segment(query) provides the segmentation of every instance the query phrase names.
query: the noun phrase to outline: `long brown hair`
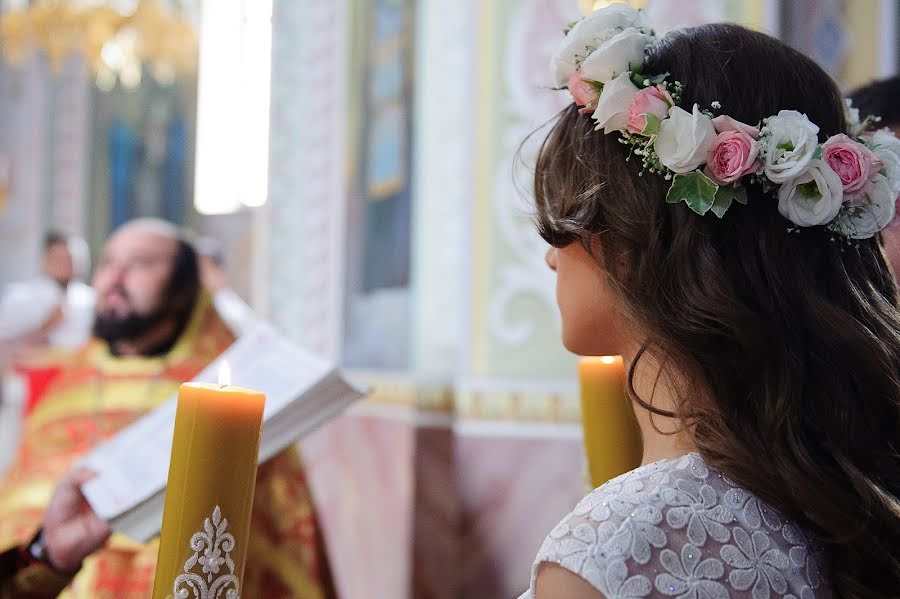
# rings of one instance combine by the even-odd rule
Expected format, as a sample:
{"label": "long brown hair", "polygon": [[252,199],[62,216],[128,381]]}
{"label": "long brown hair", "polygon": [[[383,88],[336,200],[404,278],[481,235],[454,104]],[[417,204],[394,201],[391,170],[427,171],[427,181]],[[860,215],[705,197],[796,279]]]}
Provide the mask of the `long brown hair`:
{"label": "long brown hair", "polygon": [[[750,185],[748,206],[734,205],[724,218],[696,215],[686,206],[665,203],[667,183],[660,175],[643,174],[615,135],[602,135],[574,104],[562,111],[541,147],[535,170],[536,220],[541,236],[558,248],[576,241],[596,249],[628,315],[646,336],[645,349],[672,364],[685,380],[700,381],[700,393],[685,392],[675,412],[702,455],[710,464],[802,526],[826,546],[833,590],[843,597],[897,596],[900,579],[900,314],[896,284],[883,255],[880,236],[851,245],[836,240],[821,226],[788,233],[791,224],[778,213],[775,198]],[[668,36],[645,58],[644,74],[669,73],[669,80],[683,82],[682,108],[721,102],[721,112],[753,125],[785,108],[801,111],[820,127],[820,141],[847,130],[841,96],[834,82],[813,61],[771,37],[733,25],[716,24],[684,30]]]}

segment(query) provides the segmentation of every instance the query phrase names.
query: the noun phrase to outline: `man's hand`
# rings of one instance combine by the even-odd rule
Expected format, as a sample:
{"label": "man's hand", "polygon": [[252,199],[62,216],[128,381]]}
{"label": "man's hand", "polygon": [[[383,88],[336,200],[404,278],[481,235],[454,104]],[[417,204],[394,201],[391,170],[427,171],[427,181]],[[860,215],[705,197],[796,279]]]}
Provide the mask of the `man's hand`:
{"label": "man's hand", "polygon": [[94,513],[80,489],[81,485],[96,474],[82,468],[76,468],[67,474],[58,484],[49,503],[44,516],[44,536],[49,562],[56,569],[62,572],[71,572],[77,570],[83,559],[104,545],[111,533],[107,523]]}

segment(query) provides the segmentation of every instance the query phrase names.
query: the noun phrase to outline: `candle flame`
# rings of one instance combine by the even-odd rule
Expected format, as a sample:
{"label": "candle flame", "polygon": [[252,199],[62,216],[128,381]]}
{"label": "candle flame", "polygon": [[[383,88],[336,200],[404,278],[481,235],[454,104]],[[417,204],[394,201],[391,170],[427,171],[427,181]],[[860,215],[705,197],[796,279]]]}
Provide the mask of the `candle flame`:
{"label": "candle flame", "polygon": [[231,366],[228,362],[223,360],[220,365],[218,371],[218,384],[221,386],[227,386],[231,384],[232,372]]}
{"label": "candle flame", "polygon": [[605,364],[612,364],[616,361],[616,357],[614,356],[602,356],[601,358],[600,356],[600,361]]}

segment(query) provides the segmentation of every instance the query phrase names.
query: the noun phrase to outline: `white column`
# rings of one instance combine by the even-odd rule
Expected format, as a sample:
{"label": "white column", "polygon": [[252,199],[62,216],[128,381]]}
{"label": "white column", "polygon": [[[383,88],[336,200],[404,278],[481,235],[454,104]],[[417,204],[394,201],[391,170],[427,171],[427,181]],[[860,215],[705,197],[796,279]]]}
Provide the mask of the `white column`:
{"label": "white column", "polygon": [[10,160],[10,188],[4,212],[0,216],[0,247],[3,251],[0,261],[0,282],[33,277],[40,269],[41,240],[46,220],[44,195],[45,187],[47,100],[45,61],[31,54],[20,69],[4,66],[3,87],[0,91],[0,105],[5,123],[2,145]]}
{"label": "white column", "polygon": [[71,56],[63,62],[60,72],[51,77],[50,83],[55,89],[52,109],[54,113],[51,150],[52,168],[49,225],[66,233],[82,236],[86,235],[85,222],[88,208],[87,199],[91,125],[90,105],[91,101],[91,81],[86,63],[82,57]]}
{"label": "white column", "polygon": [[296,342],[332,360],[339,359],[344,301],[344,276],[347,191],[346,122],[348,115],[346,85],[350,0],[322,2],[314,0],[275,0],[273,7],[272,76],[269,197],[270,201],[269,238],[270,281],[268,302],[270,318]]}
{"label": "white column", "polygon": [[477,32],[477,0],[422,0],[417,5],[415,95],[413,210],[413,304],[415,308],[413,327],[413,369],[418,375],[449,379],[459,374],[464,346],[471,341],[466,338],[465,315],[469,295],[472,209],[474,198],[474,147]]}
{"label": "white column", "polygon": [[763,31],[775,37],[780,38],[782,33],[781,10],[781,0],[763,0],[763,20],[762,25]]}

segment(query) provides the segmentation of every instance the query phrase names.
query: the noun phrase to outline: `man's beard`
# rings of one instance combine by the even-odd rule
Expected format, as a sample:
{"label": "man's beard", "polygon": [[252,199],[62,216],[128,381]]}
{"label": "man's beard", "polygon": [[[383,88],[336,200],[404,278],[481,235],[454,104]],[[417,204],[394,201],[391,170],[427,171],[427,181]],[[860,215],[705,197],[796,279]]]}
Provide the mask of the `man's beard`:
{"label": "man's beard", "polygon": [[[96,313],[93,329],[94,336],[106,342],[112,352],[115,353],[117,344],[124,341],[137,341],[147,336],[160,327],[170,323],[175,325],[171,335],[165,339],[160,339],[156,345],[145,349],[141,355],[158,355],[169,350],[181,334],[193,308],[192,302],[185,302],[183,296],[170,281],[166,286],[159,305],[147,314],[130,313],[124,316],[118,316],[112,311]],[[117,290],[130,308],[133,304],[127,291],[120,286]]]}
{"label": "man's beard", "polygon": [[167,305],[163,305],[148,314],[139,314],[131,313],[121,317],[109,312],[96,314],[93,330],[93,334],[111,346],[118,342],[136,340],[145,336],[164,323],[172,317],[172,308]]}

